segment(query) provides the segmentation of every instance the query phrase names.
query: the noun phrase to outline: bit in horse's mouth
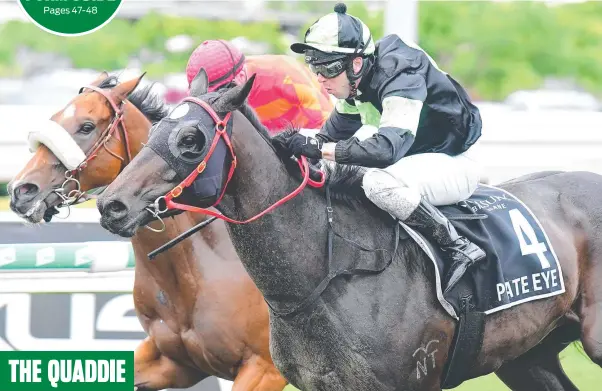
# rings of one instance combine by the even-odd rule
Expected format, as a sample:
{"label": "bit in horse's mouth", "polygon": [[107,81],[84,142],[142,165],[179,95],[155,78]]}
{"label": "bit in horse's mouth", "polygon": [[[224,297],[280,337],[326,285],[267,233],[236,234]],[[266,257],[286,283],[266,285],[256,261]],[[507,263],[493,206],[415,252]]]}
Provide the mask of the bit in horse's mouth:
{"label": "bit in horse's mouth", "polygon": [[48,223],[52,220],[53,216],[59,213],[59,210],[55,207],[57,206],[54,206],[47,208],[45,212],[43,217],[44,221]]}
{"label": "bit in horse's mouth", "polygon": [[[183,211],[176,209],[171,209],[163,213],[159,214],[159,217],[164,218],[172,217],[177,215]],[[151,221],[155,221],[159,219],[155,218]]]}
{"label": "bit in horse's mouth", "polygon": [[101,217],[101,226],[113,233],[126,237],[130,237],[134,235],[137,230],[147,225],[165,218],[173,216],[179,213],[179,210],[171,210],[157,216],[152,213],[146,207],[132,219],[125,219],[119,223],[119,227],[114,226],[115,222],[109,223],[110,227],[106,225],[106,221]]}

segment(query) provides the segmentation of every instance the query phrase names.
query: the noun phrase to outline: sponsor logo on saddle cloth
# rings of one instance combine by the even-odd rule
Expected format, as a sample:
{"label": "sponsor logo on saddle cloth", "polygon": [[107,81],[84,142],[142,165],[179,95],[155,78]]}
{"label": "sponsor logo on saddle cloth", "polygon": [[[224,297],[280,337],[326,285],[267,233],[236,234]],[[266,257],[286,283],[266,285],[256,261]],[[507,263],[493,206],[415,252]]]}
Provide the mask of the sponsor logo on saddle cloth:
{"label": "sponsor logo on saddle cloth", "polygon": [[[469,269],[462,279],[474,292],[475,310],[490,314],[522,303],[557,295],[565,292],[563,277],[559,262],[546,233],[537,218],[523,202],[505,190],[487,185],[481,185],[468,200],[439,208],[452,222],[459,233],[483,248],[487,255],[487,259],[478,263]],[[402,225],[423,249],[435,265],[437,295],[441,304],[452,317],[457,318],[460,306],[456,287],[444,297],[442,293],[441,281],[449,266],[445,256],[437,246],[429,242],[426,238],[402,223]],[[472,215],[481,215],[487,218],[475,219],[454,220],[454,216],[469,217]]]}

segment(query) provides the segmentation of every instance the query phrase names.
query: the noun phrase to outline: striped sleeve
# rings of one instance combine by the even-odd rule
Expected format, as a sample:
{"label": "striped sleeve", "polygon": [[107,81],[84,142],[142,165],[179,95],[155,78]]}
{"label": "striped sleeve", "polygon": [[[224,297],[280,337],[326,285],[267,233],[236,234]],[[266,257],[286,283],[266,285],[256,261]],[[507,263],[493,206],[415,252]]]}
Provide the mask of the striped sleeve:
{"label": "striped sleeve", "polygon": [[324,124],[320,132],[321,133],[329,137],[329,139],[336,141],[341,140],[348,137],[349,134],[353,134],[362,126],[361,117],[357,108],[353,105],[344,100],[340,100],[336,103],[335,108],[328,119]]}

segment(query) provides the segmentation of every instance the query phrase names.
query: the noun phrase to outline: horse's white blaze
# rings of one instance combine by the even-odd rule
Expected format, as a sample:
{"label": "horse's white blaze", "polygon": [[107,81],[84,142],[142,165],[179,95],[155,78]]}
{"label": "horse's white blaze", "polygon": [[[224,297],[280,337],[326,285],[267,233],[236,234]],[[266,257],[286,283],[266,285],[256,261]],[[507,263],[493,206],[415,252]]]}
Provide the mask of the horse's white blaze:
{"label": "horse's white blaze", "polygon": [[68,119],[75,116],[75,112],[76,108],[75,107],[73,104],[71,104],[63,111],[62,115],[62,119]]}

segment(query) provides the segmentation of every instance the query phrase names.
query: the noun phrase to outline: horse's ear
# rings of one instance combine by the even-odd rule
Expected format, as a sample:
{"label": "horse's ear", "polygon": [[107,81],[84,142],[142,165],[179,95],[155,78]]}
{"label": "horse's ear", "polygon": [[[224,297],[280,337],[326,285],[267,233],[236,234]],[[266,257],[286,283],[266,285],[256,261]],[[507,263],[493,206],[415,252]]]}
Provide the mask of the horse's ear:
{"label": "horse's ear", "polygon": [[100,73],[100,75],[90,84],[94,86],[99,86],[101,82],[108,78],[109,76],[109,74],[105,71],[104,71]]}
{"label": "horse's ear", "polygon": [[202,67],[192,81],[190,85],[190,95],[194,97],[199,97],[207,93],[208,89],[208,77],[206,71]]}
{"label": "horse's ear", "polygon": [[257,74],[253,74],[247,81],[244,85],[234,87],[224,93],[214,104],[218,112],[230,112],[235,110],[242,106],[249,95],[253,85],[256,75]]}
{"label": "horse's ear", "polygon": [[132,79],[119,84],[111,90],[112,94],[117,100],[119,102],[123,102],[137,87],[146,73],[145,71],[142,75],[137,78]]}

